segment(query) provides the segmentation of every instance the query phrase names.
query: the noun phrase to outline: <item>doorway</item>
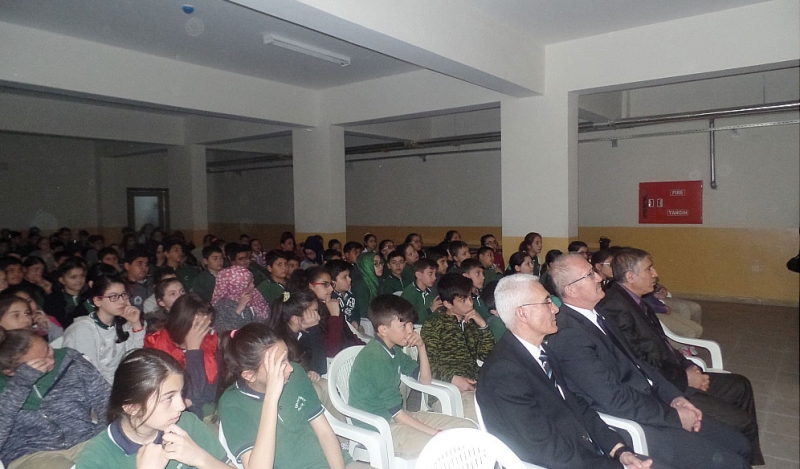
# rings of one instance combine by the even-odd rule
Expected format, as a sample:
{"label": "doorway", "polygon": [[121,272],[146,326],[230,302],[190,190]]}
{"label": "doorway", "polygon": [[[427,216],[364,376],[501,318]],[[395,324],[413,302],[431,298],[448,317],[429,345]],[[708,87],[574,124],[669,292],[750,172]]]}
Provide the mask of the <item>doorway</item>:
{"label": "doorway", "polygon": [[128,221],[128,226],[136,231],[140,230],[143,225],[149,223],[156,227],[160,227],[170,233],[169,220],[169,202],[168,189],[127,188],[127,195]]}

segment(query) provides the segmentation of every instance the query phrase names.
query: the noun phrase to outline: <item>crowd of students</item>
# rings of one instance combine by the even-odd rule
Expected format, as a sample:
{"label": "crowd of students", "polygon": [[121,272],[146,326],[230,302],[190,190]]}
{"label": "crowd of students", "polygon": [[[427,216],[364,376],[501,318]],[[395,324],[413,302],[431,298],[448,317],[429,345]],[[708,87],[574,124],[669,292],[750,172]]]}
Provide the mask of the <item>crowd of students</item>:
{"label": "crowd of students", "polygon": [[[237,242],[226,242],[209,234],[197,248],[181,235],[146,226],[138,233],[126,231],[120,244],[107,246],[101,236],[61,229],[48,239],[32,228],[26,236],[4,229],[0,249],[0,459],[13,469],[37,468],[152,467],[225,467],[226,452],[203,420],[220,424],[232,454],[243,467],[356,467],[339,445],[322,409],[332,410],[324,377],[329,359],[349,346],[361,345],[365,326],[375,335],[355,360],[351,376],[351,405],[387,418],[391,426],[397,453],[414,457],[432,436],[446,428],[471,427],[476,420],[474,396],[480,365],[507,330],[495,307],[494,292],[499,278],[516,274],[539,275],[557,303],[555,285],[548,280],[547,269],[560,252],[551,251],[541,263],[542,236],[530,232],[505,266],[494,235],[484,235],[474,255],[457,231],[448,231],[441,243],[424,249],[421,235],[411,232],[402,244],[367,233],[361,242],[330,240],[325,250],[321,236],[310,236],[299,246],[291,233],[283,233],[275,249],[265,251],[261,242],[243,234]],[[401,373],[416,376],[423,384],[435,378],[453,383],[461,391],[467,420],[405,411],[399,386]],[[655,291],[651,300],[668,313],[680,309],[689,321],[700,319],[690,304],[666,303]],[[591,257],[598,274],[612,279],[609,265],[615,251],[604,250]],[[568,249],[590,259],[587,244],[576,241]],[[417,360],[411,360],[402,348],[417,347]],[[47,342],[61,342],[55,351]]]}

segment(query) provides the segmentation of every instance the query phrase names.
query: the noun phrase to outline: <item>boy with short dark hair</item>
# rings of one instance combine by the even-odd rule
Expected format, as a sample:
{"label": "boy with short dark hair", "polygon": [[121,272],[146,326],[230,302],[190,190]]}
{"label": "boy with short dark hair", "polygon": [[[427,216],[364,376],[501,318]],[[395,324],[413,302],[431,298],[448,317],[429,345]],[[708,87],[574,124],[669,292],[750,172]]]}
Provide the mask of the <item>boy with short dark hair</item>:
{"label": "boy with short dark hair", "polygon": [[437,247],[433,247],[426,250],[426,254],[425,258],[429,259],[435,262],[437,266],[436,270],[437,278],[446,273],[450,267],[448,262],[449,256],[447,251],[443,249]]}
{"label": "boy with short dark hair", "polygon": [[334,249],[328,249],[323,252],[323,262],[326,263],[333,260],[340,260],[342,259],[342,255],[338,250]]}
{"label": "boy with short dark hair", "polygon": [[399,250],[393,250],[388,254],[387,259],[388,268],[381,282],[379,290],[379,294],[394,294],[401,293],[407,285],[403,278],[403,270],[405,269],[406,263],[403,252]]}
{"label": "boy with short dark hair", "polygon": [[143,312],[144,302],[153,292],[153,288],[149,282],[147,276],[149,268],[149,258],[147,252],[142,249],[136,248],[126,251],[125,257],[123,265],[125,270],[126,289],[128,293],[130,304]]}
{"label": "boy with short dark hair", "polygon": [[266,268],[269,273],[268,278],[255,286],[269,304],[276,299],[282,295],[286,288],[288,277],[287,273],[288,269],[288,258],[287,253],[276,249],[268,252],[265,256],[265,262]]}
{"label": "boy with short dark hair", "polygon": [[421,258],[414,264],[415,276],[415,281],[411,284],[405,287],[401,296],[411,303],[417,313],[417,324],[424,324],[425,322],[432,313],[443,305],[440,299],[432,288],[436,281],[436,272],[437,264],[433,261],[426,258]]}
{"label": "boy with short dark hair", "polygon": [[499,342],[502,337],[507,330],[505,324],[499,316],[495,303],[494,294],[497,287],[498,281],[494,281],[486,284],[480,295],[481,301],[490,312],[490,316],[487,323],[495,339],[495,343]]}
{"label": "boy with short dark hair", "polygon": [[116,249],[110,246],[107,246],[98,251],[97,256],[97,262],[104,263],[113,267],[118,271],[116,272],[120,272],[123,270],[119,264],[119,254]]}
{"label": "boy with short dark hair", "polygon": [[166,265],[174,269],[177,277],[183,285],[185,290],[190,290],[193,284],[194,278],[197,276],[198,272],[195,268],[184,263],[185,257],[185,247],[182,239],[176,236],[169,236],[164,239],[164,251],[166,258]]}
{"label": "boy with short dark hair", "polygon": [[8,255],[0,258],[0,270],[4,271],[6,275],[6,279],[8,286],[12,286],[21,284],[24,278],[23,269],[23,265],[21,259],[12,255]]}
{"label": "boy with short dark hair", "polygon": [[301,260],[299,256],[293,251],[283,251],[286,257],[287,261],[287,266],[286,279],[288,280],[292,275],[294,271],[300,267]]}
{"label": "boy with short dark hair", "polygon": [[485,360],[494,345],[494,338],[486,322],[473,307],[473,282],[462,274],[451,273],[443,275],[439,283],[439,294],[446,311],[434,313],[422,327],[421,335],[428,348],[433,378],[453,383],[461,392],[466,417],[477,421],[474,405],[474,393],[479,371],[477,360]]}
{"label": "boy with short dark hair", "polygon": [[358,281],[361,275],[360,271],[356,266],[356,264],[358,257],[363,251],[363,246],[361,243],[353,241],[347,241],[343,248],[343,257],[351,266],[351,279],[354,281]]}
{"label": "boy with short dark hair", "polygon": [[[431,371],[426,352],[425,344],[413,328],[414,309],[410,303],[394,295],[379,295],[370,303],[369,316],[376,333],[375,338],[364,347],[354,360],[349,378],[350,392],[349,405],[384,418],[389,424],[393,439],[395,454],[406,457],[413,457],[419,454],[426,443],[443,429],[456,428],[474,428],[473,424],[466,420],[435,413],[419,412],[408,412],[403,410],[403,398],[400,388],[401,374],[414,377],[424,384],[431,384]],[[419,364],[404,353],[402,347],[417,347]],[[358,426],[369,427],[364,423],[355,421]]]}
{"label": "boy with short dark hair", "polygon": [[461,265],[463,261],[470,258],[471,256],[468,244],[459,240],[450,242],[448,250],[452,257],[453,262],[448,271],[450,273],[461,273]]}
{"label": "boy with short dark hair", "polygon": [[502,277],[501,272],[498,272],[498,269],[495,263],[495,252],[491,247],[483,246],[478,249],[476,257],[484,268],[485,282],[487,284]]}
{"label": "boy with short dark hair", "polygon": [[225,253],[231,265],[237,265],[248,269],[253,276],[253,281],[254,285],[258,285],[265,281],[268,277],[266,270],[262,268],[255,262],[251,260],[251,253],[249,245],[245,245],[238,243],[228,243],[225,247]]}
{"label": "boy with short dark hair", "polygon": [[471,258],[463,261],[461,267],[462,275],[470,279],[472,283],[471,293],[473,301],[473,306],[484,320],[488,320],[490,313],[480,299],[480,294],[485,284],[485,271],[480,261],[476,259]]}
{"label": "boy with short dark hair", "polygon": [[356,304],[356,299],[351,291],[352,281],[351,276],[352,266],[347,262],[343,260],[333,260],[325,264],[326,271],[330,274],[333,290],[331,298],[337,300],[339,304],[340,313],[345,319],[349,323],[357,330],[360,326],[359,321],[354,317],[354,313]]}
{"label": "boy with short dark hair", "polygon": [[224,264],[224,257],[222,249],[218,246],[211,244],[202,247],[202,261],[204,268],[194,279],[192,285],[191,292],[198,294],[205,300],[210,302],[215,288],[216,276],[223,268]]}

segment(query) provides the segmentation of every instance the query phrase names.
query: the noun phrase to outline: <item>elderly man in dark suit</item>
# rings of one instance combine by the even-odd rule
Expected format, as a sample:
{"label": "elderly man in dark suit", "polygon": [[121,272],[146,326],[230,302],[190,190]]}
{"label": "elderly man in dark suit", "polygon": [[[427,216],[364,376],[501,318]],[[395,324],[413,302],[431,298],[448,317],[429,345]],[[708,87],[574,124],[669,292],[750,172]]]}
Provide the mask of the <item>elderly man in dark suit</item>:
{"label": "elderly man in dark suit", "polygon": [[650,254],[640,249],[626,248],[617,252],[612,263],[615,281],[597,306],[619,329],[629,348],[637,358],[653,366],[707,416],[711,416],[741,432],[750,440],[753,452],[751,464],[762,465],[764,461],[760,447],[755,405],[752,388],[748,379],[742,375],[727,373],[705,373],[696,365],[687,359],[669,343],[656,314],[647,302],[642,300],[642,296],[652,292],[658,275],[654,267]]}
{"label": "elderly man in dark suit", "polygon": [[634,420],[642,426],[647,437],[650,455],[658,460],[679,468],[729,469],[749,467],[750,446],[746,438],[735,430],[704,415],[674,386],[649,365],[638,360],[624,343],[624,338],[612,322],[606,320],[594,307],[604,296],[600,277],[586,260],[577,255],[565,255],[553,262],[550,271],[557,291],[563,303],[558,316],[558,333],[548,336],[548,344],[561,367],[568,387],[594,409],[615,416]]}
{"label": "elderly man in dark suit", "polygon": [[541,343],[546,335],[557,331],[555,315],[559,311],[553,304],[547,292],[532,275],[518,274],[501,279],[495,291],[495,302],[500,316],[509,330],[496,345],[484,364],[479,375],[476,396],[488,431],[504,441],[522,460],[552,469],[605,468],[631,468],[642,469],[651,467],[652,460],[640,460],[618,434],[611,430],[587,404],[574,396],[566,386],[557,363],[547,359],[551,352]]}

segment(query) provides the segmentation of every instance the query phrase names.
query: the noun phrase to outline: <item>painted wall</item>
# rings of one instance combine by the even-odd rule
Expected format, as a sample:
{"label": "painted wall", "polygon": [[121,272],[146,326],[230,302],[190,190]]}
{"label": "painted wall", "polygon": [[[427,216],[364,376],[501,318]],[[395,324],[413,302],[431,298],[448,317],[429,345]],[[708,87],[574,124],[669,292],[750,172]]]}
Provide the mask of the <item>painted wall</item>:
{"label": "painted wall", "polygon": [[46,233],[63,226],[69,226],[73,228],[89,228],[98,226],[94,145],[91,141],[84,140],[0,133],[0,177],[2,184],[0,191],[0,226],[20,230],[36,225]]}
{"label": "painted wall", "polygon": [[[579,238],[596,247],[600,236],[610,237],[613,245],[633,245],[650,251],[664,283],[674,292],[705,297],[737,298],[796,304],[798,296],[798,277],[785,268],[786,261],[797,253],[800,205],[800,133],[797,124],[717,132],[716,145],[718,190],[709,187],[709,138],[707,133],[620,140],[616,149],[609,142],[581,143],[579,147]],[[703,180],[703,225],[638,225],[637,201],[639,181]],[[799,119],[797,112],[778,115],[716,120],[717,126],[763,122],[770,120]],[[656,132],[667,129],[706,127],[706,121],[630,130],[626,133]],[[580,137],[597,137],[604,134],[592,133]]]}

